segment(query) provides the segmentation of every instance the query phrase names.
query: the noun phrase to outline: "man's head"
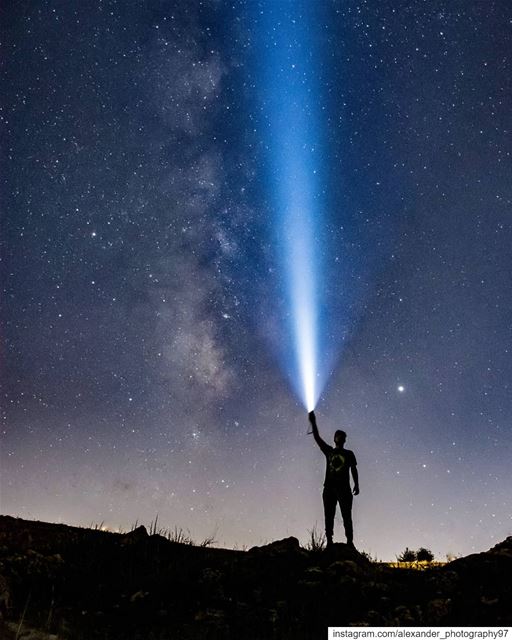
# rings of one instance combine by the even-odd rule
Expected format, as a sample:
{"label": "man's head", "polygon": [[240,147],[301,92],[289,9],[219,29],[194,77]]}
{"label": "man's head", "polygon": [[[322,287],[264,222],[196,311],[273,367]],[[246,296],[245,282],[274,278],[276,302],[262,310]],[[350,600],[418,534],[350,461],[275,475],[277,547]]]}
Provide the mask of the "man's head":
{"label": "man's head", "polygon": [[346,440],[347,435],[346,432],[345,432],[341,430],[337,430],[334,435],[334,441],[337,446],[343,446]]}

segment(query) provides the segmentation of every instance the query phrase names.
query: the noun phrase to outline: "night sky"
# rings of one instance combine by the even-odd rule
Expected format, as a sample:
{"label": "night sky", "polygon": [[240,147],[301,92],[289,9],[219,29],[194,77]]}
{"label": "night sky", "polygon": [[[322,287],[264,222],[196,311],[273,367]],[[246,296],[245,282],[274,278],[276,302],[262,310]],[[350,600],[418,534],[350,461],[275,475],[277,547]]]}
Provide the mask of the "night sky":
{"label": "night sky", "polygon": [[[277,29],[267,18],[267,1],[11,1],[2,8],[1,333],[1,512],[26,518],[129,530],[135,522],[187,529],[197,542],[213,533],[219,545],[242,548],[294,534],[304,543],[311,528],[323,529],[322,487],[325,459],[308,432],[307,415],[284,370],[280,353],[287,340],[276,217],[266,82],[283,70],[268,68],[271,47],[280,47],[282,32],[295,18],[306,41],[310,93],[303,107],[306,119],[313,104],[318,117],[318,181],[324,210],[318,232],[323,248],[322,303],[331,320],[321,330],[337,356],[317,408],[320,433],[330,443],[337,427],[348,431],[347,447],[358,457],[361,493],[354,501],[355,544],[385,560],[409,547],[429,546],[438,558],[484,550],[512,533],[512,218],[512,6],[505,0],[272,2],[280,14]],[[344,541],[338,515],[334,540]]]}

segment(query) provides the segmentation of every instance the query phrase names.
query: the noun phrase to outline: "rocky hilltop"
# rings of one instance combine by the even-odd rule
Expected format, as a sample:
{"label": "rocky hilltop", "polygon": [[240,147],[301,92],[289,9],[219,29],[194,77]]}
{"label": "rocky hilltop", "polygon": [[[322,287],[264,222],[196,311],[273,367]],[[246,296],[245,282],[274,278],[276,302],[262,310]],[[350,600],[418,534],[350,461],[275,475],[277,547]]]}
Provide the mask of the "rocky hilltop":
{"label": "rocky hilltop", "polygon": [[217,640],[311,639],[326,637],[327,626],[368,625],[422,626],[512,625],[512,536],[489,550],[422,571],[390,567],[370,560],[342,543],[324,551],[310,551],[300,547],[298,540],[292,537],[246,551],[198,547],[171,541],[161,535],[149,535],[144,526],[124,535],[120,534],[0,516],[0,638],[38,640],[155,640],[188,639]]}

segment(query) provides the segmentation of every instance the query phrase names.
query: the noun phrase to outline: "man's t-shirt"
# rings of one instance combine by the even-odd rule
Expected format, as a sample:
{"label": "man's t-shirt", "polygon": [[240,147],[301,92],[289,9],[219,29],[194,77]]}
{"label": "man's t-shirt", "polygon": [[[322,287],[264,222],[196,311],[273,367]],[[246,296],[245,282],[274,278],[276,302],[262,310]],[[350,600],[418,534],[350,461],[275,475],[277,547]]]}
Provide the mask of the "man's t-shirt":
{"label": "man's t-shirt", "polygon": [[342,448],[337,448],[326,445],[322,449],[326,457],[326,471],[324,485],[326,487],[350,491],[349,471],[351,467],[355,467],[357,463],[354,453],[350,450]]}

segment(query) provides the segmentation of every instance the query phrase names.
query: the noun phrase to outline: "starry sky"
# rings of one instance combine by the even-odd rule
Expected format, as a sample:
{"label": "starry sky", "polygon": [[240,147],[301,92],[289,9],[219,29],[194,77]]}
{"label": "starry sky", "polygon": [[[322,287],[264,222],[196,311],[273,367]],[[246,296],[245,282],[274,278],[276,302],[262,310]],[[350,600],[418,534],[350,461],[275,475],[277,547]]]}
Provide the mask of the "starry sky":
{"label": "starry sky", "polygon": [[[268,68],[271,48],[282,46],[284,30],[295,20],[305,35],[311,82],[304,113],[313,105],[317,114],[323,245],[322,300],[331,318],[322,338],[337,349],[317,410],[320,433],[330,443],[335,429],[344,428],[359,464],[361,493],[354,501],[355,544],[380,558],[391,560],[406,547],[429,546],[438,558],[486,549],[512,533],[512,392],[512,67],[511,63],[512,7],[504,0],[359,0],[314,2],[278,3],[278,23],[267,20],[268,3],[262,0],[144,1],[89,0],[83,3],[8,1],[2,7],[1,310],[1,512],[26,518],[124,529],[159,518],[161,526],[184,528],[196,541],[212,534],[219,545],[242,548],[295,534],[303,543],[313,527],[323,530],[322,487],[325,459],[308,433],[307,415],[282,368],[278,350],[287,341],[279,283],[281,279],[270,158],[273,143],[265,105],[269,81],[283,70]],[[344,540],[338,515],[334,539]]]}

